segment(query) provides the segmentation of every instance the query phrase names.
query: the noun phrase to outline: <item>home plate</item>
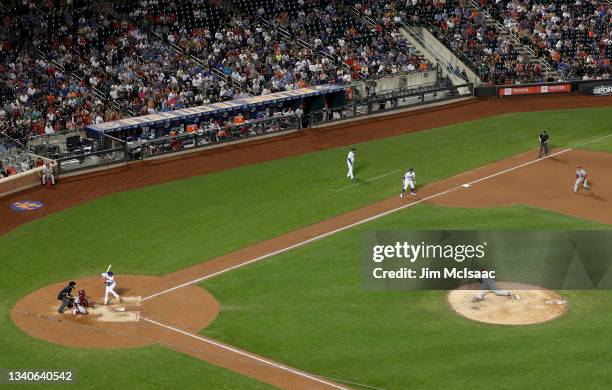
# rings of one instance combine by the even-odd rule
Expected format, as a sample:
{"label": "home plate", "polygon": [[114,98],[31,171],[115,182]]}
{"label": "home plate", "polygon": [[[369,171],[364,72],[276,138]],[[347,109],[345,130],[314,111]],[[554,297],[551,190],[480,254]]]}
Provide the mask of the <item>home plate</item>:
{"label": "home plate", "polygon": [[138,322],[140,317],[141,296],[124,296],[121,303],[114,303],[113,301],[108,305],[97,305],[90,310],[90,316],[101,322]]}
{"label": "home plate", "polygon": [[462,184],[462,187],[467,188],[471,186],[471,184],[469,184],[465,183],[467,184]]}

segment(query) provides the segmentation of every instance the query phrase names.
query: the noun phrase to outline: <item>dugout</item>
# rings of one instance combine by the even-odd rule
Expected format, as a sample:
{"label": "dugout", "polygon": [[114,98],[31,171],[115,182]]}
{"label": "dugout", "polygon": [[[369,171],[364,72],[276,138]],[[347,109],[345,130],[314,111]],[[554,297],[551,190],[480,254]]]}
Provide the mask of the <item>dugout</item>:
{"label": "dugout", "polygon": [[318,111],[325,107],[334,108],[343,106],[346,102],[346,87],[330,84],[274,93],[266,95],[245,98],[171,111],[157,113],[144,116],[129,118],[86,126],[87,138],[102,140],[105,135],[122,140],[145,138],[158,138],[191,131],[195,127],[214,120],[224,124],[234,123],[236,117],[248,121],[265,119],[290,108],[294,110],[301,106],[305,112]]}

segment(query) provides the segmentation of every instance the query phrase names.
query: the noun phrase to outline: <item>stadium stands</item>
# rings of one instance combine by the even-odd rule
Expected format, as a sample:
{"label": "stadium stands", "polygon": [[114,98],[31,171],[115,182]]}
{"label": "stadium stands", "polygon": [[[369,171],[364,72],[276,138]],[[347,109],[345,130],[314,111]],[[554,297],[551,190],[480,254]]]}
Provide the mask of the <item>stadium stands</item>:
{"label": "stadium stands", "polygon": [[257,95],[328,83],[338,84],[428,70],[433,66],[410,43],[401,31],[402,23],[423,25],[467,62],[485,83],[498,84],[564,79],[609,77],[612,50],[611,9],[610,4],[591,0],[478,0],[359,0],[333,1],[311,0],[240,0],[234,1],[202,0],[113,0],[92,2],[87,0],[8,0],[2,6],[3,27],[0,37],[0,130],[18,140],[126,117],[171,110],[227,100],[246,95]]}

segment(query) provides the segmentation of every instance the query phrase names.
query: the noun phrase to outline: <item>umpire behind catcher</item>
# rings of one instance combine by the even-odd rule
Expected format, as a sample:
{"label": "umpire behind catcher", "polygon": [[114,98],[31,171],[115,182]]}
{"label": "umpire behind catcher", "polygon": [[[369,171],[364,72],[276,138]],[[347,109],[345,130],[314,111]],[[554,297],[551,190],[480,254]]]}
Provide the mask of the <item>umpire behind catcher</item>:
{"label": "umpire behind catcher", "polygon": [[543,130],[540,134],[539,136],[540,146],[539,153],[539,157],[537,158],[541,158],[543,155],[546,156],[548,155],[548,143],[549,137],[547,133]]}
{"label": "umpire behind catcher", "polygon": [[57,298],[59,300],[63,302],[58,309],[58,313],[63,314],[63,313],[67,306],[69,308],[73,306],[73,302],[74,298],[71,293],[76,286],[76,281],[70,281],[67,287],[61,290]]}

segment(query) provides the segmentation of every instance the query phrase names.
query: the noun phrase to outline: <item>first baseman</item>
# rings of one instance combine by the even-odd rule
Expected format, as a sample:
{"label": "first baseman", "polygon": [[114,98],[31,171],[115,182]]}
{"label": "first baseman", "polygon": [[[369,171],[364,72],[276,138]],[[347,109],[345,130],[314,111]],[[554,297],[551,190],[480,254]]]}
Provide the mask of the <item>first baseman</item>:
{"label": "first baseman", "polygon": [[591,191],[587,181],[587,172],[580,166],[578,166],[576,172],[576,179],[573,190],[574,193],[577,193],[579,188],[581,184],[587,191]]}
{"label": "first baseman", "polygon": [[416,197],[416,193],[414,191],[416,180],[416,175],[412,167],[405,174],[403,178],[403,188],[401,193],[400,198],[403,198],[405,192],[410,186],[410,194]]}
{"label": "first baseman", "polygon": [[120,296],[115,292],[116,283],[114,279],[114,275],[112,271],[108,271],[101,274],[101,276],[104,280],[105,287],[104,304],[107,305],[108,303],[108,297],[109,293],[119,300],[121,304],[122,300]]}
{"label": "first baseman", "polygon": [[349,152],[347,158],[347,163],[348,169],[347,178],[351,179],[352,181],[354,178],[354,171],[355,155],[356,149],[353,147]]}

